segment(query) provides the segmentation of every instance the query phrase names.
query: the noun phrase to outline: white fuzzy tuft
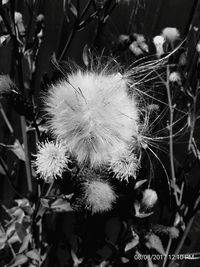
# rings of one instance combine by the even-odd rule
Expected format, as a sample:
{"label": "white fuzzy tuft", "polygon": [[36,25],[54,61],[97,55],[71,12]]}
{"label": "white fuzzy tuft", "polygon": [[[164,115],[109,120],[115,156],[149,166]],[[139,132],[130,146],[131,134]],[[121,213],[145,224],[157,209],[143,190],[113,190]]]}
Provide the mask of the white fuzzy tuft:
{"label": "white fuzzy tuft", "polygon": [[173,72],[171,72],[169,76],[169,81],[174,83],[175,82],[180,83],[181,82],[181,78],[180,73],[179,73],[175,71]]}
{"label": "white fuzzy tuft", "polygon": [[68,156],[67,154],[66,147],[61,143],[57,141],[54,143],[52,140],[51,142],[47,141],[46,142],[39,144],[38,145],[38,153],[36,154],[36,158],[34,162],[33,160],[33,165],[36,169],[36,173],[40,178],[44,179],[47,183],[51,182],[57,177],[62,177],[62,174],[64,170],[68,168],[67,166],[70,161]]}
{"label": "white fuzzy tuft", "polygon": [[164,53],[164,49],[163,46],[165,42],[165,38],[161,35],[157,35],[159,36],[156,36],[153,38],[153,42],[156,48],[156,55],[159,59]]}
{"label": "white fuzzy tuft", "polygon": [[135,154],[128,150],[125,150],[124,152],[117,157],[113,157],[110,162],[110,168],[109,168],[114,174],[116,178],[122,181],[123,180],[127,181],[128,182],[130,177],[136,178],[136,174],[140,166],[139,161],[135,155]]}
{"label": "white fuzzy tuft", "polygon": [[85,205],[87,209],[92,211],[92,213],[99,213],[106,212],[112,209],[112,205],[116,202],[116,195],[113,189],[109,183],[105,181],[101,180],[95,180],[93,181],[89,181],[84,184],[85,189],[84,192]]}
{"label": "white fuzzy tuft", "polygon": [[158,197],[156,191],[155,191],[151,189],[147,189],[143,192],[142,205],[147,208],[152,208],[156,203],[158,199]]}
{"label": "white fuzzy tuft", "polygon": [[77,160],[79,164],[86,164],[91,167],[95,167],[108,162],[114,156],[119,153],[131,142],[132,136],[137,136],[138,128],[138,110],[136,105],[136,101],[132,96],[132,100],[127,93],[127,80],[117,73],[111,74],[78,71],[68,76],[68,80],[61,81],[52,87],[45,101],[46,111],[49,116],[49,126],[53,134],[58,138],[65,142],[67,148]]}
{"label": "white fuzzy tuft", "polygon": [[162,32],[162,36],[168,41],[173,43],[175,41],[180,37],[180,33],[179,33],[178,29],[177,29],[173,27],[167,27],[163,29]]}

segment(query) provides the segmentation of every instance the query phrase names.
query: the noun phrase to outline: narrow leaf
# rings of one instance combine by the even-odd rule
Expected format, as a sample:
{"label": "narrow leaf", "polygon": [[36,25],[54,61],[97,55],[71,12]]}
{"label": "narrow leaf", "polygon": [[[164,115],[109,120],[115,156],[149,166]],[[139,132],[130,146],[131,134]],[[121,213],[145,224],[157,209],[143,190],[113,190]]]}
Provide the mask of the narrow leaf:
{"label": "narrow leaf", "polygon": [[73,5],[71,1],[70,0],[69,7],[69,8],[72,13],[75,17],[77,17],[77,13],[78,15],[77,10],[74,4]]}
{"label": "narrow leaf", "polygon": [[132,237],[131,241],[126,244],[125,248],[125,252],[127,252],[136,247],[139,243],[139,237],[132,229]]}
{"label": "narrow leaf", "polygon": [[26,230],[24,226],[20,223],[16,222],[15,225],[15,229],[17,234],[22,242],[23,242],[23,241],[26,236]]}
{"label": "narrow leaf", "polygon": [[51,204],[51,208],[56,210],[59,211],[72,211],[71,205],[70,205],[69,201],[62,199],[58,199]]}
{"label": "narrow leaf", "polygon": [[35,260],[39,262],[40,260],[39,252],[35,249],[32,250],[27,252],[26,255],[27,257],[33,260]]}
{"label": "narrow leaf", "polygon": [[149,233],[146,237],[146,246],[150,249],[154,249],[159,253],[162,255],[165,255],[165,251],[162,244],[161,239],[156,235],[152,233]]}
{"label": "narrow leaf", "polygon": [[82,55],[83,61],[86,67],[87,66],[89,65],[89,58],[88,54],[89,50],[89,46],[86,44],[83,49],[83,54]]}
{"label": "narrow leaf", "polygon": [[29,234],[27,234],[24,238],[21,246],[19,250],[19,253],[21,253],[25,251],[28,247],[29,242],[31,239],[31,235]]}
{"label": "narrow leaf", "polygon": [[5,44],[11,39],[10,35],[3,35],[1,36],[0,37],[0,46],[4,45]]}
{"label": "narrow leaf", "polygon": [[24,255],[24,254],[20,254],[16,256],[13,263],[7,266],[9,267],[13,267],[21,265],[26,263],[28,260],[27,256]]}
{"label": "narrow leaf", "polygon": [[147,180],[146,178],[145,180],[141,180],[137,182],[136,183],[134,187],[134,189],[137,189],[144,184]]}

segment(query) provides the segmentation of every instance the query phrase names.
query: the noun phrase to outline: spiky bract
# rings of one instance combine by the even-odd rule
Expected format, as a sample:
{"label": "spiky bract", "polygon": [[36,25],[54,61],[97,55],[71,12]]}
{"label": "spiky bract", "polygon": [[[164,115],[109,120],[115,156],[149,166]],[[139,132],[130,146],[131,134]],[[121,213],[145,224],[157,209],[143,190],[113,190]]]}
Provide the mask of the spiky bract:
{"label": "spiky bract", "polygon": [[113,157],[110,162],[110,169],[114,174],[116,178],[122,181],[123,180],[127,181],[128,182],[130,177],[136,178],[136,174],[139,167],[140,166],[139,161],[135,154],[128,150],[126,150],[119,156]]}

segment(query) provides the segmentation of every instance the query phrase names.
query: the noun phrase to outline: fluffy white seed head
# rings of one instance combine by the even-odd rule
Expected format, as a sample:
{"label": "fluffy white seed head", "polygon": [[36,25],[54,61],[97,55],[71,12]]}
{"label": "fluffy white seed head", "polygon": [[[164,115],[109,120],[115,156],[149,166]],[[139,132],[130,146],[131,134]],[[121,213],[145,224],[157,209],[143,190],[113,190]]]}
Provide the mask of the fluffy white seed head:
{"label": "fluffy white seed head", "polygon": [[147,189],[143,192],[142,205],[147,208],[152,208],[156,203],[158,199],[158,197],[156,191],[155,191],[151,189]]}
{"label": "fluffy white seed head", "polygon": [[153,42],[155,46],[156,50],[156,55],[159,59],[160,57],[160,56],[164,54],[164,51],[163,46],[165,42],[165,38],[161,35],[157,35],[159,36],[155,36],[153,39]]}
{"label": "fluffy white seed head", "polygon": [[169,76],[169,81],[171,82],[175,82],[180,83],[181,82],[181,78],[179,73],[175,71],[173,72],[171,72]]}
{"label": "fluffy white seed head", "polygon": [[136,178],[136,174],[140,166],[139,161],[135,154],[128,150],[128,149],[123,152],[123,153],[112,158],[109,164],[110,168],[109,168],[114,174],[116,178],[122,181],[124,180],[128,182],[130,177]]}
{"label": "fluffy white seed head", "polygon": [[19,12],[15,12],[14,15],[16,25],[17,24],[22,23],[23,19],[22,14]]}
{"label": "fluffy white seed head", "polygon": [[68,76],[68,80],[63,80],[52,86],[48,95],[45,101],[45,109],[49,118],[49,127],[55,136],[65,142],[67,148],[72,155],[75,156],[79,164],[85,164],[91,167],[95,167],[108,162],[115,154],[123,150],[131,140],[133,136],[137,136],[138,128],[138,111],[135,98],[129,98],[127,91],[127,79],[116,73],[112,74],[89,72],[82,72],[80,70]]}
{"label": "fluffy white seed head", "polygon": [[101,180],[95,180],[91,181],[85,182],[84,187],[84,193],[85,207],[93,213],[101,213],[106,212],[112,209],[112,205],[116,202],[117,197],[112,187],[108,182]]}
{"label": "fluffy white seed head", "polygon": [[51,182],[58,177],[62,177],[62,174],[64,170],[68,168],[68,163],[70,162],[69,158],[67,154],[66,148],[62,143],[57,141],[55,142],[51,141],[51,142],[47,141],[46,142],[38,144],[38,153],[36,154],[36,158],[34,162],[33,160],[33,165],[35,168],[36,173],[40,178],[44,179],[47,183]]}
{"label": "fluffy white seed head", "polygon": [[200,42],[198,42],[196,46],[196,50],[199,54],[200,52]]}
{"label": "fluffy white seed head", "polygon": [[162,30],[162,35],[166,40],[170,42],[174,42],[176,40],[180,37],[180,33],[179,33],[178,29],[177,29],[173,27],[167,27]]}
{"label": "fluffy white seed head", "polygon": [[174,226],[170,227],[168,227],[168,232],[170,237],[173,238],[178,238],[179,236],[179,230]]}

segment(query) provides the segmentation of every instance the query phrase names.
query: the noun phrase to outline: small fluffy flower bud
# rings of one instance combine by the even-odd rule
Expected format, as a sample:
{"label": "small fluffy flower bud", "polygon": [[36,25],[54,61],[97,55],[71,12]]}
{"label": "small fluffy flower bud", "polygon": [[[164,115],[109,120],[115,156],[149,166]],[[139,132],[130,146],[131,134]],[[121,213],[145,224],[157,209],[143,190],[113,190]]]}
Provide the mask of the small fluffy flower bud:
{"label": "small fluffy flower bud", "polygon": [[54,143],[52,140],[51,142],[47,141],[46,142],[39,144],[38,145],[38,153],[36,154],[36,158],[33,162],[33,166],[34,166],[36,170],[36,174],[46,182],[48,183],[51,182],[58,177],[62,177],[62,174],[65,169],[68,169],[68,163],[70,162],[65,146],[61,143],[57,141]]}
{"label": "small fluffy flower bud", "polygon": [[146,189],[143,193],[142,203],[141,203],[144,207],[148,208],[152,208],[156,203],[158,199],[157,193],[154,190],[150,189]]}
{"label": "small fluffy flower bud", "polygon": [[177,72],[173,72],[171,73],[170,73],[169,77],[169,81],[173,83],[175,82],[180,83],[181,82],[181,78],[179,73]]}
{"label": "small fluffy flower bud", "polygon": [[112,205],[116,202],[116,195],[112,187],[108,182],[101,180],[95,180],[93,181],[89,181],[84,184],[84,193],[85,205],[86,209],[91,210],[92,213],[99,213],[106,212],[112,209]]}
{"label": "small fluffy flower bud", "polygon": [[131,38],[127,35],[121,34],[118,39],[118,49],[124,49],[128,47],[131,42],[130,39]]}
{"label": "small fluffy flower bud", "polygon": [[36,22],[44,22],[45,18],[43,14],[39,14],[36,18]]}
{"label": "small fluffy flower bud", "polygon": [[200,52],[200,42],[198,42],[196,46],[196,50],[199,54]]}
{"label": "small fluffy flower bud", "polygon": [[153,42],[156,48],[156,55],[159,59],[164,53],[164,51],[163,46],[165,42],[165,38],[163,36],[159,35],[157,36],[156,36],[153,38]]}
{"label": "small fluffy flower bud", "polygon": [[18,28],[18,30],[20,34],[21,35],[25,35],[25,29],[23,21],[23,17],[21,13],[19,12],[15,12],[14,16],[15,18],[15,22]]}
{"label": "small fluffy flower bud", "polygon": [[171,238],[178,238],[179,236],[179,231],[176,227],[172,226],[173,227],[168,227],[168,232]]}
{"label": "small fluffy flower bud", "polygon": [[14,13],[15,23],[18,24],[19,24],[23,22],[23,18],[21,13],[20,12],[16,12]]}
{"label": "small fluffy flower bud", "polygon": [[112,158],[109,165],[110,165],[109,169],[113,172],[115,177],[120,180],[125,180],[127,183],[131,177],[136,178],[136,174],[138,170],[140,165],[138,160],[135,154],[130,152],[130,151],[127,150],[117,156]]}
{"label": "small fluffy flower bud", "polygon": [[172,27],[168,27],[164,28],[162,32],[162,36],[166,39],[166,41],[170,42],[174,42],[175,41],[180,37],[180,33],[179,32],[176,28]]}
{"label": "small fluffy flower bud", "polygon": [[143,55],[143,51],[142,50],[138,45],[137,41],[132,42],[129,46],[129,50],[134,54],[137,56]]}
{"label": "small fluffy flower bud", "polygon": [[187,63],[187,57],[186,53],[182,53],[180,56],[179,61],[179,63],[181,66],[185,66]]}

